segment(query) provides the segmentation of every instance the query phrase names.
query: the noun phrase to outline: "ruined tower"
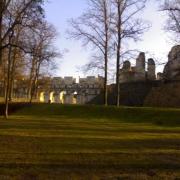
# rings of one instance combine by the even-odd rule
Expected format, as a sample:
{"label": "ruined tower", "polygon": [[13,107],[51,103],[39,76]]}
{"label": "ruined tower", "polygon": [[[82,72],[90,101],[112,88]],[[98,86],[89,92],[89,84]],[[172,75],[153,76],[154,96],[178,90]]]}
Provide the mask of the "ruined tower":
{"label": "ruined tower", "polygon": [[122,69],[120,69],[120,83],[124,83],[131,82],[133,79],[133,74],[134,74],[131,70],[131,65],[130,61],[124,61]]}
{"label": "ruined tower", "polygon": [[166,65],[165,66],[163,74],[163,78],[166,80],[180,80],[180,45],[177,45],[173,47],[170,52],[168,56],[168,61]]}
{"label": "ruined tower", "polygon": [[151,58],[149,59],[148,60],[147,74],[147,79],[150,80],[155,80],[156,78],[156,71],[155,73],[156,70],[155,63],[153,59]]}
{"label": "ruined tower", "polygon": [[136,61],[136,66],[131,66],[131,63],[129,61],[125,61],[123,64],[123,66],[120,70],[120,83],[140,82],[144,82],[148,80],[151,81],[157,80],[156,79],[156,75],[155,70],[156,72],[156,66],[154,60],[152,58],[148,59],[147,68],[147,72],[146,69],[146,64],[145,53],[143,52],[141,52],[137,58]]}
{"label": "ruined tower", "polygon": [[126,71],[130,71],[131,67],[131,65],[130,61],[125,61],[123,64],[123,70]]}
{"label": "ruined tower", "polygon": [[143,52],[141,52],[136,60],[136,78],[135,76],[136,81],[144,81],[145,79],[145,73],[146,75],[145,68],[145,53]]}

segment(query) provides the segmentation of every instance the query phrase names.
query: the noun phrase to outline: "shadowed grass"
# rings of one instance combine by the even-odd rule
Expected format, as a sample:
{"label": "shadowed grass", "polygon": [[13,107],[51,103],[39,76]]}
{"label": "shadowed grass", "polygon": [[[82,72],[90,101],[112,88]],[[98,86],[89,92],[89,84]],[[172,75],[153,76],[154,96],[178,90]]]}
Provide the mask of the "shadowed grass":
{"label": "shadowed grass", "polygon": [[22,109],[18,111],[7,121],[0,119],[0,179],[96,179],[160,179],[174,179],[180,177],[180,110],[176,109],[131,108],[121,107],[122,108],[93,106],[65,106],[53,104],[51,105],[42,104],[40,105],[33,105]]}
{"label": "shadowed grass", "polygon": [[75,119],[79,118],[94,119],[102,119],[116,120],[124,122],[137,123],[154,123],[158,125],[180,126],[180,110],[178,109],[171,109],[149,108],[132,108],[124,107],[118,108],[111,106],[112,107],[92,106],[75,106],[63,105],[63,106],[55,104],[51,104],[43,105],[37,104],[27,108],[23,109],[16,114],[22,115],[26,115],[43,116],[63,116],[66,118],[71,118]]}

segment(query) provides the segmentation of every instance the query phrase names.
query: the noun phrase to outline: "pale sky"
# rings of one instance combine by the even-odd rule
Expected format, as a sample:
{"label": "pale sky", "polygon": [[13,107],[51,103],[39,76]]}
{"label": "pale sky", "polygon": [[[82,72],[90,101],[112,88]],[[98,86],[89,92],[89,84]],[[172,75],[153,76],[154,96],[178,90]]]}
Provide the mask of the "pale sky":
{"label": "pale sky", "polygon": [[[67,49],[70,51],[66,53],[62,59],[58,60],[61,63],[59,63],[57,72],[54,74],[57,76],[83,76],[82,72],[78,71],[77,67],[84,65],[88,60],[90,56],[90,51],[82,47],[80,42],[67,39],[66,31],[68,27],[68,23],[67,22],[69,18],[74,18],[80,16],[86,6],[86,0],[49,0],[49,3],[45,5],[46,16],[48,21],[52,23],[60,34],[56,42],[57,48],[61,49]],[[137,49],[144,52],[148,52],[154,55],[152,56],[159,59],[165,62],[167,61],[167,57],[168,53],[173,45],[169,40],[167,34],[165,34],[163,28],[163,24],[166,20],[166,16],[161,13],[163,12],[158,11],[159,7],[158,8],[157,0],[149,0],[146,8],[142,14],[142,17],[146,20],[151,21],[152,25],[151,29],[147,32],[146,32],[142,38],[142,41],[135,43],[129,44],[133,49]],[[157,72],[162,71],[162,67],[158,67]],[[146,57],[149,58],[149,56]]]}

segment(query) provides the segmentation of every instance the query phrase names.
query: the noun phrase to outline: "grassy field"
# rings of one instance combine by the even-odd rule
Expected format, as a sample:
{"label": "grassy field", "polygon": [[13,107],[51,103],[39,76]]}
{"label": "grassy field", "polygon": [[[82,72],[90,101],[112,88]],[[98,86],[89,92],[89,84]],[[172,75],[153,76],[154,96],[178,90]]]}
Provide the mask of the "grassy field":
{"label": "grassy field", "polygon": [[74,179],[101,180],[149,179],[176,180],[180,179],[180,109],[131,108],[121,107],[123,108],[91,106],[63,106],[54,104],[50,105],[40,104],[42,105],[34,105],[22,109],[11,115],[8,121],[0,117],[0,179],[20,179],[28,180],[45,179],[70,180]]}

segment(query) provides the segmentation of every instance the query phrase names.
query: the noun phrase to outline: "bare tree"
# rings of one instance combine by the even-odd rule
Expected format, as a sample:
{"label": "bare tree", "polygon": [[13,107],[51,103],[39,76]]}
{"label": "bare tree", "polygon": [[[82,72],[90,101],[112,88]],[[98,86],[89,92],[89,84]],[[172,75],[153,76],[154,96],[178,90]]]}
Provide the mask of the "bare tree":
{"label": "bare tree", "polygon": [[167,22],[165,26],[166,31],[171,33],[176,37],[172,39],[174,40],[174,41],[178,43],[180,42],[180,1],[178,0],[165,0],[163,6],[162,4],[161,10],[166,12],[168,14],[168,18]]}
{"label": "bare tree", "polygon": [[20,36],[22,32],[22,27],[18,26],[14,29],[16,35],[12,38],[12,42],[11,48],[12,50],[10,71],[10,82],[9,89],[10,87],[9,94],[9,101],[12,101],[13,95],[12,97],[13,91],[14,81],[16,77],[20,75],[21,76],[20,74],[23,74],[25,70],[26,60],[25,56],[25,52],[23,50],[22,52],[23,44],[21,41]]}
{"label": "bare tree", "polygon": [[104,64],[104,104],[106,105],[108,104],[107,99],[108,93],[107,88],[108,72],[107,74],[108,68],[108,63],[110,47],[110,33],[111,11],[111,5],[109,0],[88,0],[88,8],[85,13],[84,13],[78,18],[74,20],[73,18],[70,22],[70,24],[72,29],[68,32],[69,36],[77,40],[81,40],[83,46],[87,46],[90,45],[96,52],[95,54],[99,56],[97,57],[102,57],[102,64]]}
{"label": "bare tree", "polygon": [[42,2],[41,0],[36,1],[30,0],[15,0],[17,1],[9,0],[0,2],[2,3],[0,18],[1,27],[0,30],[0,36],[0,59],[2,63],[2,55],[4,50],[7,49],[8,53],[7,62],[4,62],[4,64],[7,64],[7,71],[5,77],[6,77],[5,82],[6,80],[5,93],[5,118],[9,117],[8,116],[8,101],[10,90],[11,84],[10,86],[11,81],[10,81],[13,74],[11,74],[11,68],[13,64],[12,57],[12,48],[15,47],[21,47],[13,43],[13,40],[16,36],[15,29],[19,26],[21,25],[22,27],[27,26],[25,19],[30,16],[33,20],[36,17],[35,12],[38,12],[42,10],[40,7]]}
{"label": "bare tree", "polygon": [[36,94],[39,76],[40,74],[41,67],[48,65],[53,62],[55,58],[60,56],[60,53],[55,49],[53,45],[55,37],[57,36],[57,33],[54,27],[50,24],[45,21],[35,25],[37,26],[35,27],[34,27],[33,31],[27,31],[27,47],[29,48],[30,54],[29,53],[30,59],[30,73],[29,77],[28,94],[29,101],[32,102],[32,97]]}
{"label": "bare tree", "polygon": [[139,18],[137,18],[138,13],[145,7],[146,0],[111,0],[111,1],[113,5],[113,14],[111,30],[114,36],[114,40],[116,52],[116,95],[117,99],[116,100],[117,106],[119,106],[120,100],[120,72],[120,66],[123,56],[129,52],[129,50],[125,50],[124,45],[124,43],[127,43],[127,41],[132,40],[136,41],[139,40],[144,31],[148,29],[149,25],[144,22]]}

